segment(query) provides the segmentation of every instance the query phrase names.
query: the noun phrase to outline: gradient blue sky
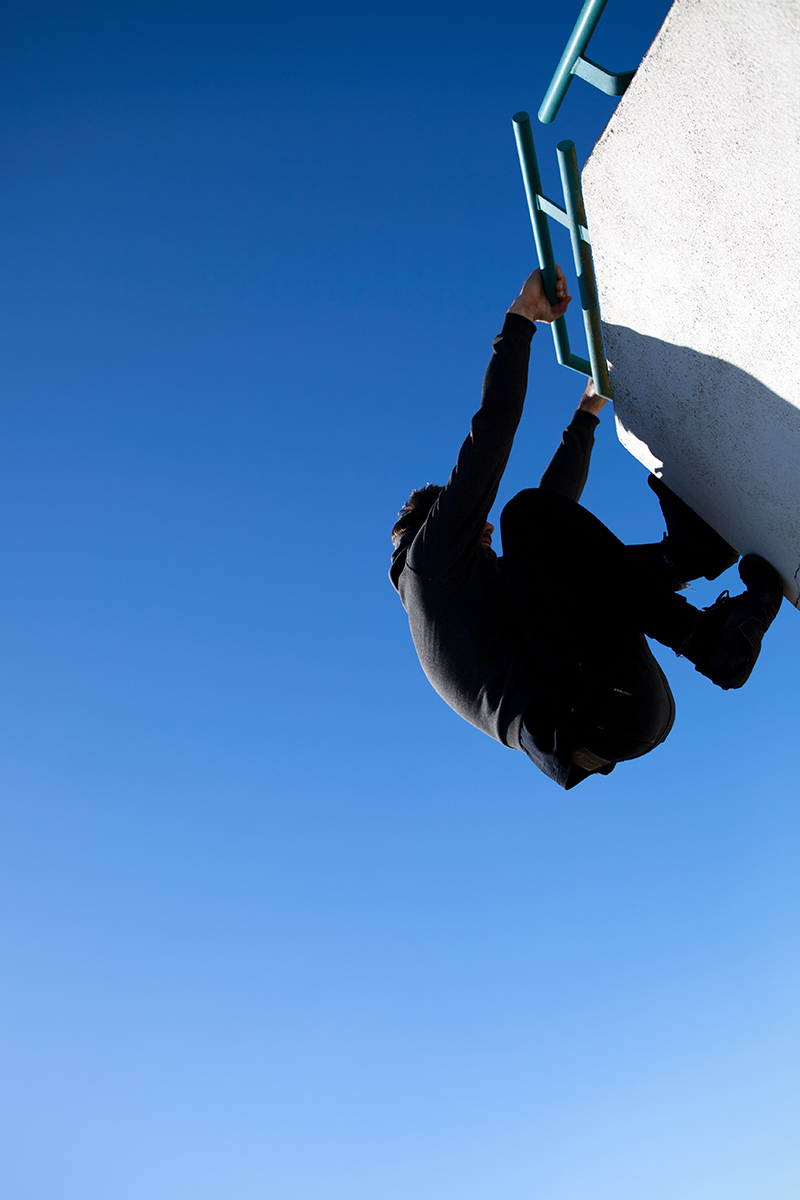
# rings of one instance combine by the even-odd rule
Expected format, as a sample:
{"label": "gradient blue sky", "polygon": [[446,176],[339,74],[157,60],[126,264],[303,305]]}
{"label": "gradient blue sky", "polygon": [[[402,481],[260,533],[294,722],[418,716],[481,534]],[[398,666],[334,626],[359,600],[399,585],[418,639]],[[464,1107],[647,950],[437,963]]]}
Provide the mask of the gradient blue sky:
{"label": "gradient blue sky", "polygon": [[[0,29],[2,400],[0,425],[0,1194],[10,1200],[741,1200],[797,1200],[799,847],[796,682],[800,668],[800,618],[784,606],[748,687],[726,695],[664,652],[679,711],[674,733],[655,754],[568,794],[451,714],[424,681],[387,570],[393,517],[412,485],[446,478],[475,408],[492,337],[534,257],[510,122],[516,109],[536,110],[580,4],[285,5],[35,1],[6,5]],[[528,406],[498,505],[537,479],[582,389],[578,377],[556,367],[546,330],[535,341]],[[641,468],[617,445],[611,417],[603,420],[585,502],[626,541],[661,537],[660,515]],[[637,64],[666,14],[666,0],[612,0],[590,52],[614,70]],[[557,197],[556,141],[572,136],[583,163],[615,103],[576,81],[555,125],[536,132],[546,187]],[[735,573],[694,597],[710,603]]]}

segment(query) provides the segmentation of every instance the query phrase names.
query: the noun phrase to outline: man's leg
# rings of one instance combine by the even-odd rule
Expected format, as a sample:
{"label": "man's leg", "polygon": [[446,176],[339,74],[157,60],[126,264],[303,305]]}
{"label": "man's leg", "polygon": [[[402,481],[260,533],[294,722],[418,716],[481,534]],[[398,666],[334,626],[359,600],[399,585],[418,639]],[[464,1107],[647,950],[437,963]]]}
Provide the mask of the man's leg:
{"label": "man's leg", "polygon": [[[589,748],[600,764],[641,756],[665,739],[674,719],[674,704],[669,687],[645,640],[635,614],[638,593],[647,591],[622,543],[596,518],[566,497],[540,489],[530,489],[517,495],[504,509],[501,519],[504,573],[534,660],[550,674],[555,692],[573,725],[574,749]],[[658,603],[658,631],[678,650],[694,632],[697,611],[666,588]]]}
{"label": "man's leg", "polygon": [[633,620],[663,644],[679,653],[695,631],[698,613],[667,581],[642,568],[639,559],[596,517],[566,497],[540,489],[527,489],[513,498],[502,512],[503,569],[520,616],[542,609],[583,656],[593,657],[607,641],[603,633]]}
{"label": "man's leg", "polygon": [[[747,555],[739,567],[747,592],[733,598],[724,593],[714,605],[700,613],[674,592],[674,575],[644,567],[639,548],[626,548],[601,522],[568,498],[538,489],[527,489],[512,500],[501,516],[504,550],[511,550],[504,567],[516,608],[527,628],[526,614],[547,605],[546,626],[559,629],[562,641],[585,670],[610,677],[619,661],[638,662],[638,652],[623,649],[632,626],[689,659],[699,672],[724,689],[739,688],[747,681],[759,655],[761,641],[781,604],[782,584],[776,570],[758,556]],[[537,635],[535,641],[540,649],[547,639]],[[651,670],[650,677],[656,692],[660,689]]]}
{"label": "man's leg", "polygon": [[740,561],[739,574],[746,587],[745,593],[732,597],[725,591],[712,606],[698,613],[695,632],[680,650],[670,641],[671,625],[667,620],[668,637],[661,636],[662,617],[659,598],[665,589],[682,588],[688,581],[703,576],[711,581],[737,561],[738,552],[662,482],[651,474],[647,482],[658,497],[668,528],[662,544],[627,547],[640,575],[650,581],[644,590],[641,623],[646,633],[686,656],[698,671],[724,690],[742,687],[751,674],[760,653],[762,638],[777,614],[782,600],[783,586],[779,575],[771,565],[757,555],[749,554]]}
{"label": "man's leg", "polygon": [[659,478],[651,474],[647,478],[648,485],[658,498],[667,527],[667,532],[662,547],[663,555],[667,563],[684,582],[703,576],[710,580],[716,579],[720,574],[738,561],[739,553],[689,506],[682,500]]}

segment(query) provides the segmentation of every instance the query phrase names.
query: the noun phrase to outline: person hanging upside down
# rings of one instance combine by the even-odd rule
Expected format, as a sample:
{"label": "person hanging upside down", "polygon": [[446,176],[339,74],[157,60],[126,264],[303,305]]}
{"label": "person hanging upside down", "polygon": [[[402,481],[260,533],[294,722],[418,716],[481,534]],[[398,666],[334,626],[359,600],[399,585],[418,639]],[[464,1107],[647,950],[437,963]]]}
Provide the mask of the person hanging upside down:
{"label": "person hanging upside down", "polygon": [[568,790],[592,774],[609,774],[618,763],[647,754],[666,739],[674,723],[675,707],[670,687],[645,638],[652,638],[694,663],[696,670],[723,689],[741,688],[754,668],[764,634],[779,610],[783,589],[778,572],[760,556],[745,554],[738,571],[747,591],[733,598],[724,593],[712,607],[699,611],[677,593],[693,578],[713,579],[739,559],[737,552],[657,477],[647,479],[660,503],[667,529],[663,542],[628,547],[579,503],[586,480],[599,414],[606,403],[590,382],[538,487],[520,491],[504,508],[500,517],[503,556],[494,553],[489,515],[510,454],[526,394],[530,346],[538,322],[552,323],[570,304],[564,274],[557,268],[557,304],[547,302],[539,269],[533,272],[508,310],[485,375],[481,402],[448,483],[415,489],[394,526],[390,578],[407,612],[414,645],[424,672],[435,690],[458,715],[507,747],[521,750],[550,778]]}

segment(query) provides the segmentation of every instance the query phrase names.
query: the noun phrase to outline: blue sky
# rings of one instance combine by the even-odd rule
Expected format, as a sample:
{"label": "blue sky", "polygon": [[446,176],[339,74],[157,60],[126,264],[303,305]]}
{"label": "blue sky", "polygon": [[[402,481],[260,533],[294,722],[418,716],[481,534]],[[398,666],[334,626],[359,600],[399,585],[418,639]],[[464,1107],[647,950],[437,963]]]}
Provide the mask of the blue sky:
{"label": "blue sky", "polygon": [[[727,695],[660,650],[679,712],[670,740],[654,754],[565,795],[525,761],[464,725],[430,690],[415,659],[403,613],[386,577],[391,523],[412,486],[446,478],[476,405],[492,338],[534,257],[510,120],[520,107],[535,112],[580,5],[307,5],[33,2],[5,7],[0,40],[3,403],[0,409],[0,1193],[14,1200],[668,1200],[788,1200],[798,1193],[798,807],[795,682],[800,666],[798,613],[784,605],[748,687]],[[537,479],[582,390],[578,377],[556,367],[547,330],[535,338],[528,406],[497,506]],[[629,542],[661,537],[660,515],[641,468],[618,446],[610,417],[602,421],[585,503]],[[667,12],[665,0],[611,1],[590,53],[613,70],[637,65]],[[558,199],[555,143],[571,136],[583,163],[615,104],[577,80],[554,126],[535,128],[545,186]],[[734,573],[696,592],[700,605],[738,583]]]}

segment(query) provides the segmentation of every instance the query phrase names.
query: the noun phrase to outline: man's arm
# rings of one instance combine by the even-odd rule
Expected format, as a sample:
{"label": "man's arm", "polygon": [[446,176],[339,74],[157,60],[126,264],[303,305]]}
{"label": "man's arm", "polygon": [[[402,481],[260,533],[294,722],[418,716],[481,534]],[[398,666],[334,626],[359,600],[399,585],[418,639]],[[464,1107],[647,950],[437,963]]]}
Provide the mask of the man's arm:
{"label": "man's arm", "polygon": [[551,306],[544,292],[539,269],[534,271],[525,282],[519,295],[510,307],[501,334],[493,341],[493,352],[484,380],[481,407],[473,418],[469,435],[461,448],[455,469],[428,516],[409,553],[408,566],[419,574],[440,575],[455,569],[468,557],[478,552],[481,536],[506,466],[522,411],[526,391],[530,340],[535,330],[534,321],[551,322],[564,313],[570,301],[563,273],[558,269],[556,304]]}
{"label": "man's arm", "polygon": [[589,378],[577,409],[539,483],[540,489],[557,493],[577,502],[581,497],[588,476],[591,454],[594,442],[594,432],[599,420],[599,413],[607,402],[606,398],[596,394],[593,379]]}

